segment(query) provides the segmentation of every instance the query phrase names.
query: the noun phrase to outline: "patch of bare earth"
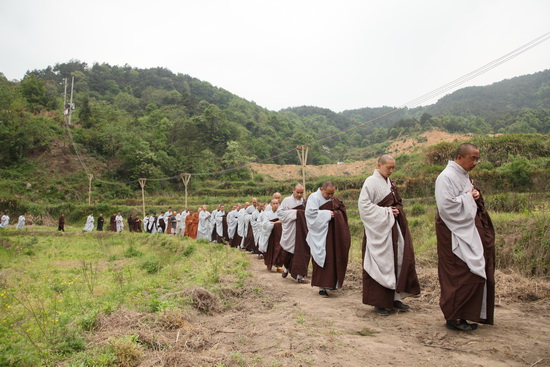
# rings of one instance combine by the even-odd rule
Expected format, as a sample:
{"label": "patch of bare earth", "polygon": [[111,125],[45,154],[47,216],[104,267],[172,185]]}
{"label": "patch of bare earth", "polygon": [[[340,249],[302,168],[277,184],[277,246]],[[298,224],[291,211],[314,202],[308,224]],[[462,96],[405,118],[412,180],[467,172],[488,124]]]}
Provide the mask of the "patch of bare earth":
{"label": "patch of bare earth", "polygon": [[[427,131],[420,134],[418,138],[396,139],[389,147],[387,153],[395,155],[414,152],[417,148],[424,148],[442,142],[451,142],[468,140],[472,136],[466,135],[452,134],[442,131]],[[376,159],[368,159],[368,160],[349,163],[319,165],[315,166],[311,165],[306,165],[306,177],[311,178],[315,178],[323,176],[349,176],[370,175],[375,167]],[[301,180],[302,176],[302,165],[287,165],[265,164],[255,163],[251,165],[251,170],[255,173],[276,181]]]}
{"label": "patch of bare earth", "polygon": [[[290,278],[284,279],[276,272],[266,270],[263,262],[250,255],[252,278],[244,289],[227,289],[219,294],[222,308],[207,290],[191,289],[164,296],[169,297],[191,297],[197,308],[203,307],[202,311],[192,310],[183,311],[175,310],[152,314],[123,310],[101,317],[98,327],[89,337],[92,344],[106,343],[109,338],[136,334],[145,354],[135,364],[141,366],[411,366],[550,366],[549,346],[550,342],[550,282],[523,278],[516,274],[497,271],[497,306],[495,312],[495,326],[480,325],[479,329],[471,333],[461,333],[447,330],[438,305],[439,289],[436,268],[417,268],[423,292],[419,297],[407,299],[412,311],[383,317],[374,313],[372,307],[361,304],[361,268],[358,261],[350,264],[343,290],[330,292],[330,297],[323,298],[308,284],[298,284]],[[205,305],[211,305],[211,309],[204,310]]]}

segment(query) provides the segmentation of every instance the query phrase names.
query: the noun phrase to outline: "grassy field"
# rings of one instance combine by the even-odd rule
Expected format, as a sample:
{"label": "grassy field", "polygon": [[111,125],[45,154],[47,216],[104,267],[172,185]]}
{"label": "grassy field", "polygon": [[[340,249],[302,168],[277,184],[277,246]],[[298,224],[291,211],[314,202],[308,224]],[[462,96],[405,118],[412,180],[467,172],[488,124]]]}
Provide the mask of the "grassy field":
{"label": "grassy field", "polygon": [[[138,335],[110,338],[108,343],[99,345],[89,341],[105,316],[119,311],[151,313],[156,322],[177,324],[183,320],[182,313],[191,309],[204,313],[225,310],[232,307],[232,299],[226,295],[247,286],[249,260],[245,253],[217,244],[164,235],[102,232],[82,233],[82,223],[67,227],[67,233],[61,233],[51,226],[29,226],[21,231],[12,227],[0,233],[0,365],[19,366],[53,365],[62,364],[68,366],[131,366],[143,353],[143,342],[138,342]],[[526,276],[547,277],[550,259],[550,215],[544,205],[534,206],[527,205],[507,211],[491,212],[497,232],[497,266],[520,272]],[[432,227],[435,210],[432,199],[414,199],[404,202],[414,242],[418,267],[436,267],[435,234]],[[358,216],[355,199],[347,199],[347,203],[352,239],[351,262],[360,263],[361,257],[362,225]],[[496,208],[499,198],[488,197],[488,204]]]}

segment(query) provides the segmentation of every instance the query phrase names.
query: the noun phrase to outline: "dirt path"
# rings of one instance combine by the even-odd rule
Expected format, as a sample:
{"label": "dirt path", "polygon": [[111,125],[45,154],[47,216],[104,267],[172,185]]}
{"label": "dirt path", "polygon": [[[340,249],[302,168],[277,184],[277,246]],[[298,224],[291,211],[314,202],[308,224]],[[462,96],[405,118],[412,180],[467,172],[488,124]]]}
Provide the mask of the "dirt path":
{"label": "dirt path", "polygon": [[[309,284],[299,284],[289,278],[283,279],[277,272],[268,272],[262,262],[250,255],[251,268],[256,286],[256,297],[248,297],[229,311],[199,321],[211,336],[212,347],[204,351],[221,366],[442,366],[550,366],[550,324],[548,300],[538,303],[500,303],[496,309],[494,326],[481,326],[477,331],[468,334],[450,331],[443,327],[443,319],[433,289],[427,290],[430,295],[407,300],[412,312],[392,314],[388,317],[380,317],[373,312],[372,307],[361,304],[360,269],[356,263],[349,269],[344,289],[331,293],[330,298],[321,298]],[[435,269],[419,270],[420,279],[434,279]]]}

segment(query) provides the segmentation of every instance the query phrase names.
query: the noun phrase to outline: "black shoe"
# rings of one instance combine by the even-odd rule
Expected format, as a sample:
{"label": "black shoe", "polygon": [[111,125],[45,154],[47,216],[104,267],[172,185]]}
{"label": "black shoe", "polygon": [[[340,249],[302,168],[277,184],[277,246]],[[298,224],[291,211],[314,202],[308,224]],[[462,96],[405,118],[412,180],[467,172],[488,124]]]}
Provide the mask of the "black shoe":
{"label": "black shoe", "polygon": [[448,329],[456,331],[472,331],[477,329],[478,325],[476,324],[470,324],[468,323],[464,320],[460,320],[460,322],[455,322],[448,320],[447,319],[446,325],[445,325]]}
{"label": "black shoe", "polygon": [[282,277],[282,278],[286,278],[287,277],[289,273],[284,271],[281,273]]}
{"label": "black shoe", "polygon": [[407,305],[398,300],[393,302],[393,308],[394,308],[400,311],[408,311],[410,308],[411,307]]}
{"label": "black shoe", "polygon": [[329,295],[326,289],[322,289],[320,290],[319,291],[319,295],[323,297],[329,297]]}
{"label": "black shoe", "polygon": [[378,307],[374,307],[374,310],[378,315],[383,316],[389,316],[389,312],[386,308]]}

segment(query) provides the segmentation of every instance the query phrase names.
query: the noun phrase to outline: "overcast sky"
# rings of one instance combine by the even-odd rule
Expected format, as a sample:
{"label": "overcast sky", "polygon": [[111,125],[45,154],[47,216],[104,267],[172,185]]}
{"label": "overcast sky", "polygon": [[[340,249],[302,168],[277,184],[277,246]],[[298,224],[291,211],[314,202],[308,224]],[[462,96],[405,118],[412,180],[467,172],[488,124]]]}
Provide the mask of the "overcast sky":
{"label": "overcast sky", "polygon": [[[311,105],[340,111],[365,107],[400,106],[488,63],[550,31],[550,0],[377,0],[328,0],[215,0],[97,0],[93,1],[65,0],[0,0],[0,71],[10,80],[22,78],[28,70],[41,69],[74,59],[91,64],[96,62],[145,68],[160,66],[201,79],[272,110],[303,105]],[[487,85],[497,81],[550,68],[550,40],[463,85]],[[441,95],[424,104],[434,103]]]}

